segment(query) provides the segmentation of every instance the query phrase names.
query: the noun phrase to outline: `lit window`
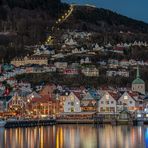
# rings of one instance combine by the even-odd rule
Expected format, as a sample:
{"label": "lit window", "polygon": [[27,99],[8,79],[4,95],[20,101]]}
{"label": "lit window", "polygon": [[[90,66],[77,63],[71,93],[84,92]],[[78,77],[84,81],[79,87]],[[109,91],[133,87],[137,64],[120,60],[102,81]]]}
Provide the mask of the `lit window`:
{"label": "lit window", "polygon": [[74,101],[74,96],[71,96],[71,101]]}
{"label": "lit window", "polygon": [[107,93],[106,97],[107,101],[109,99],[109,95]]}
{"label": "lit window", "polygon": [[137,114],[137,117],[142,117],[142,115],[141,114]]}
{"label": "lit window", "polygon": [[128,96],[124,96],[124,99],[127,100],[128,98]]}

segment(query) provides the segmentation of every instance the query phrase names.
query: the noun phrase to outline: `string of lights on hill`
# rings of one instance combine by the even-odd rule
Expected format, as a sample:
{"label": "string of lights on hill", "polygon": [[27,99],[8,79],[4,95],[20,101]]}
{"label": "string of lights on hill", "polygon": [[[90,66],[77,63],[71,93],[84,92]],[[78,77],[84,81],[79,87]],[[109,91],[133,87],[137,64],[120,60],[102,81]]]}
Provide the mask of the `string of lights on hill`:
{"label": "string of lights on hill", "polygon": [[[66,11],[68,12],[66,12],[61,16],[59,17],[55,23],[52,28],[52,32],[54,29],[58,29],[60,28],[55,28],[61,23],[62,23],[68,19],[72,13],[74,9],[74,5],[70,5],[69,9]],[[52,45],[54,40],[54,36],[53,38],[50,34],[45,42],[45,45]]]}

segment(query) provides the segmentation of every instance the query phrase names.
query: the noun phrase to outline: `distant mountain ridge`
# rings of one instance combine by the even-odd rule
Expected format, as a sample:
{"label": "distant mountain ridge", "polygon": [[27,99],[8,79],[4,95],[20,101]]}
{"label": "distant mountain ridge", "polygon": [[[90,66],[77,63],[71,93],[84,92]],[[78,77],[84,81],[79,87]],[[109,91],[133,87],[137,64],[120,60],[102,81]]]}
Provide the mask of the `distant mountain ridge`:
{"label": "distant mountain ridge", "polygon": [[80,24],[84,24],[87,26],[88,23],[88,30],[103,31],[117,31],[121,30],[123,31],[125,30],[137,32],[141,32],[145,33],[148,32],[148,24],[144,22],[135,20],[122,15],[116,13],[106,9],[101,8],[97,8],[85,6],[77,6],[72,16],[71,20],[72,20],[76,23],[71,23],[75,25],[69,25],[68,23],[69,26],[74,28],[78,25],[79,28],[80,26]]}

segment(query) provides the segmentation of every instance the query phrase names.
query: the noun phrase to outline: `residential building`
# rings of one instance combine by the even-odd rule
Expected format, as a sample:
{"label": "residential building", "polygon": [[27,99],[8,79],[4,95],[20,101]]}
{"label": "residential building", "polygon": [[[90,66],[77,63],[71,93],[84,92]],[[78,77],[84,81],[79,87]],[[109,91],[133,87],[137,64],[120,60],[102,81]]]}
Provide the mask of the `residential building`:
{"label": "residential building", "polygon": [[123,67],[128,67],[129,65],[129,61],[125,59],[124,59],[120,61],[120,66]]}
{"label": "residential building", "polygon": [[98,112],[103,113],[116,113],[117,109],[116,111],[116,103],[117,105],[116,99],[110,94],[112,93],[106,92],[101,98],[98,103]]}
{"label": "residential building", "polygon": [[39,116],[51,115],[55,115],[59,114],[59,101],[57,100],[55,100],[46,96],[39,98],[34,98],[30,101],[30,105],[29,110],[32,114]]}
{"label": "residential building", "polygon": [[108,70],[106,73],[107,76],[110,77],[120,76],[123,77],[129,77],[129,71],[128,71],[124,69],[119,69],[121,70],[116,71],[118,70]]}
{"label": "residential building", "polygon": [[99,75],[99,71],[96,67],[90,66],[88,67],[83,67],[81,71],[82,73],[83,74],[88,77],[98,77]]}
{"label": "residential building", "polygon": [[15,65],[17,67],[30,64],[44,65],[48,65],[48,57],[46,56],[27,56],[23,57],[18,57],[14,58],[11,62],[11,64]]}
{"label": "residential building", "polygon": [[65,96],[64,97],[64,112],[70,113],[77,112],[81,112],[80,101],[77,97],[72,91],[71,93]]}
{"label": "residential building", "polygon": [[97,110],[97,99],[95,99],[88,91],[82,99],[81,102],[81,108],[82,112],[96,112]]}
{"label": "residential building", "polygon": [[62,69],[66,69],[68,65],[68,63],[66,62],[56,62],[53,64],[57,67],[55,68]]}
{"label": "residential building", "polygon": [[120,112],[120,111],[125,110],[132,112],[137,111],[138,109],[138,111],[143,109],[143,100],[141,99],[140,98],[137,93],[129,92],[124,92],[118,100],[117,110]]}
{"label": "residential building", "polygon": [[68,68],[64,70],[63,73],[63,74],[68,75],[78,75],[79,73],[78,69],[72,68]]}
{"label": "residential building", "polygon": [[55,100],[56,97],[54,93],[54,92],[56,88],[57,87],[53,84],[47,84],[49,85],[45,85],[39,93],[40,96],[45,97],[54,98]]}

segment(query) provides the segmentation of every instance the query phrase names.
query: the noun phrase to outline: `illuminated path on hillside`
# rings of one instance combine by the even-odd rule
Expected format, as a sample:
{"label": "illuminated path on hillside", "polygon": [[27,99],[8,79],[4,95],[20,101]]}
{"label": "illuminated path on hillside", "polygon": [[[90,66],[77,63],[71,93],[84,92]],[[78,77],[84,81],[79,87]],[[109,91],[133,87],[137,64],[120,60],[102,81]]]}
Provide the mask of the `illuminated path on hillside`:
{"label": "illuminated path on hillside", "polygon": [[[74,9],[74,5],[70,5],[70,6],[66,13],[58,18],[55,24],[54,26],[53,24],[52,31],[57,27],[55,26],[57,26],[62,23],[66,21],[71,15],[72,14]],[[45,42],[46,45],[51,45],[53,41],[53,37],[52,36],[48,36],[47,40]]]}
{"label": "illuminated path on hillside", "polygon": [[[66,14],[64,14],[58,18],[56,22],[55,23],[52,28],[52,33],[54,29],[58,29],[57,30],[60,28],[57,28],[58,25],[64,22],[70,17],[74,10],[74,7],[77,6],[85,6],[95,8],[97,7],[94,5],[84,4],[86,5],[72,4],[71,4],[68,10],[66,10],[68,11],[64,13]],[[46,41],[45,42],[46,45],[51,45],[53,43],[54,37],[53,37],[49,35]]]}

